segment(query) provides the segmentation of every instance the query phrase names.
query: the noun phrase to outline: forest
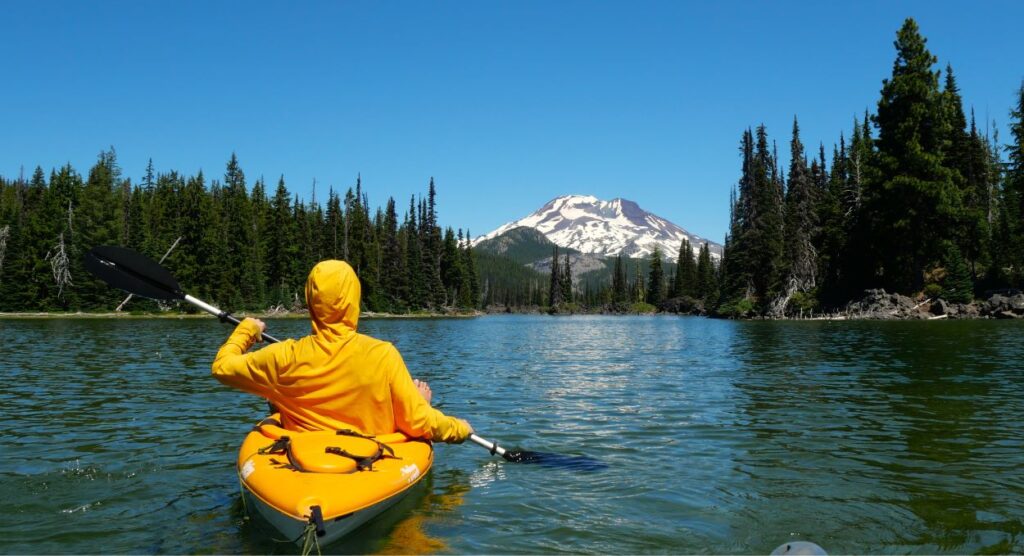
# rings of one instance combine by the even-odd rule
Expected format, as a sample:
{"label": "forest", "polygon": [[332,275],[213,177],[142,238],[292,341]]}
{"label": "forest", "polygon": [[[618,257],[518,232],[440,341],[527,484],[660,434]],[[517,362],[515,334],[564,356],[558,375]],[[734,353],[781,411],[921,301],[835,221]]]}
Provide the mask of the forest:
{"label": "forest", "polygon": [[[170,251],[164,264],[191,294],[233,310],[252,310],[272,313],[304,308],[304,285],[309,270],[320,260],[332,258],[347,260],[361,277],[364,310],[397,313],[423,312],[446,313],[470,310],[479,304],[480,286],[467,231],[441,230],[437,222],[436,189],[432,178],[425,196],[413,196],[400,221],[395,200],[389,197],[385,207],[372,210],[360,179],[342,196],[331,187],[324,207],[312,199],[305,203],[289,192],[282,176],[271,196],[261,178],[249,187],[237,156],[230,156],[223,179],[208,183],[202,172],[189,177],[174,171],[156,173],[151,160],[140,184],[123,177],[113,148],[102,152],[84,179],[70,164],[47,174],[38,166],[30,178],[0,179],[0,312],[71,311],[111,311],[125,296],[89,276],[82,267],[82,256],[93,246],[110,244],[128,246],[158,260]],[[149,301],[141,300],[127,308],[143,311],[160,310]]]}

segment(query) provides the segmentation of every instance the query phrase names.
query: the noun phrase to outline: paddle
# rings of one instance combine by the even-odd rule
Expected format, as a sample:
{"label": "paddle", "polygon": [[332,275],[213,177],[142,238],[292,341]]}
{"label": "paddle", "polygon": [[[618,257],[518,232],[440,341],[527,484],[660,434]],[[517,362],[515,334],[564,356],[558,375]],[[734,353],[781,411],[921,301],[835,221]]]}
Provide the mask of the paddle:
{"label": "paddle", "polygon": [[540,452],[513,450],[506,450],[495,443],[487,440],[475,434],[470,434],[469,440],[495,454],[499,455],[507,461],[514,463],[528,463],[539,464],[544,466],[566,468],[585,471],[594,471],[606,469],[607,464],[593,458],[582,456],[570,456],[559,454]]}
{"label": "paddle", "polygon": [[[156,300],[183,300],[217,317],[223,322],[230,322],[237,325],[241,321],[229,313],[184,293],[173,275],[157,263],[145,256],[131,249],[115,246],[96,246],[84,256],[84,265],[87,271],[108,284],[132,294]],[[263,332],[262,340],[276,344],[279,340]]]}
{"label": "paddle", "polygon": [[[84,265],[87,271],[108,284],[132,294],[156,300],[183,300],[217,317],[223,322],[240,323],[239,319],[220,309],[184,293],[173,275],[159,264],[132,249],[116,246],[96,246],[84,256]],[[475,434],[470,434],[471,441],[502,457],[507,461],[517,463],[534,463],[555,467],[563,467],[581,470],[599,470],[607,467],[605,463],[583,456],[574,456],[528,451],[509,451]],[[272,344],[280,341],[264,333],[261,337]]]}

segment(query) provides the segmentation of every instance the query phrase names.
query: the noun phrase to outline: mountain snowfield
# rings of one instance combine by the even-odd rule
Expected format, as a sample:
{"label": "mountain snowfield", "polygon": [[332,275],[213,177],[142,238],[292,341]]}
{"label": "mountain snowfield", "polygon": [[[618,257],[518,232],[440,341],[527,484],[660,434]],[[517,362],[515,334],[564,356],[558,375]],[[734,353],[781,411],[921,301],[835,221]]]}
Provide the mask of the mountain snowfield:
{"label": "mountain snowfield", "polygon": [[657,245],[665,258],[673,261],[677,259],[682,241],[688,238],[697,257],[700,244],[707,242],[713,259],[719,259],[723,249],[721,245],[707,240],[689,232],[677,225],[640,208],[635,202],[620,198],[607,202],[590,195],[569,195],[555,198],[530,215],[504,225],[493,231],[474,240],[474,246],[485,240],[497,237],[517,227],[535,228],[556,245],[573,249],[586,253],[608,256],[622,255],[634,258],[648,257]]}

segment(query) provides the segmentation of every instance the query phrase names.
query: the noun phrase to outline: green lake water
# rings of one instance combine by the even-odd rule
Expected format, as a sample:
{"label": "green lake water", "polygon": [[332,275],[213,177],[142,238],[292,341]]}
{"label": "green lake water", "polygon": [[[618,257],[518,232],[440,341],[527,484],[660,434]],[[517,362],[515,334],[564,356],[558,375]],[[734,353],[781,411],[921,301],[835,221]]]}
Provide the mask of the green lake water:
{"label": "green lake water", "polygon": [[[810,540],[832,553],[1024,553],[1024,323],[991,321],[893,322],[736,322],[687,317],[582,317],[498,316],[473,319],[365,320],[360,331],[396,343],[414,376],[430,381],[438,408],[469,420],[481,435],[512,447],[595,457],[609,467],[590,472],[504,462],[474,445],[439,445],[432,473],[398,507],[325,552],[382,553],[767,553],[788,540]],[[6,409],[0,466],[0,553],[295,553],[298,547],[280,542],[260,519],[246,519],[234,466],[238,445],[266,408],[259,399],[221,386],[208,374],[211,358],[230,330],[212,319],[0,320],[0,403]],[[309,325],[301,320],[271,320],[268,332],[282,338],[306,334]]]}

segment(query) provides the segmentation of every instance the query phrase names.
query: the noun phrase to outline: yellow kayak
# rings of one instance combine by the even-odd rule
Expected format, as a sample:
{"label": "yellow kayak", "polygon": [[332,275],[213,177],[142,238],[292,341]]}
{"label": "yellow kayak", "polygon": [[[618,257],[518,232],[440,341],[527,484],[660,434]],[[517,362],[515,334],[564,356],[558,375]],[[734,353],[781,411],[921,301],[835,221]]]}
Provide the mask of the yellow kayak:
{"label": "yellow kayak", "polygon": [[263,421],[247,435],[239,451],[237,467],[248,509],[251,505],[282,534],[300,544],[310,541],[314,531],[320,544],[327,544],[342,537],[379,514],[397,502],[430,471],[433,459],[433,446],[427,441],[409,438],[400,432],[370,438],[352,430],[303,432],[288,431],[279,426],[279,421],[274,416]]}

